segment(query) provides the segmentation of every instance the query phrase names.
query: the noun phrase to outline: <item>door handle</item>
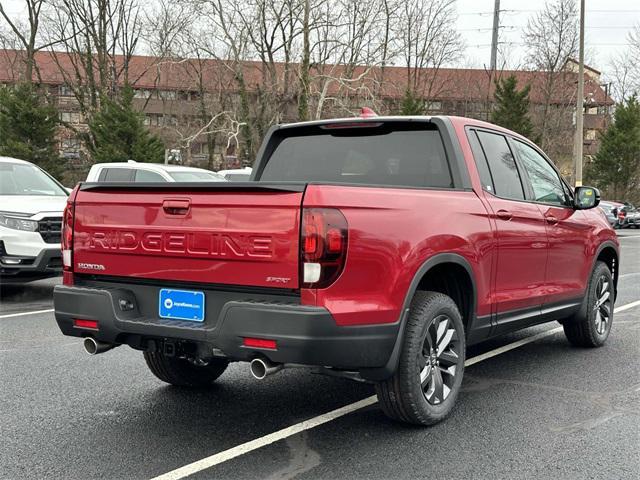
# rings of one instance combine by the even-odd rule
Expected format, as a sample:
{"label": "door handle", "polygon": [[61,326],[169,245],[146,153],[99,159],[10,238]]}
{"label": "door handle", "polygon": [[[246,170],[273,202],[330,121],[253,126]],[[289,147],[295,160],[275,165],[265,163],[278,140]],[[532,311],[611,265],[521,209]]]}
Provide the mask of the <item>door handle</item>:
{"label": "door handle", "polygon": [[507,220],[507,221],[512,219],[512,213],[506,210],[501,209],[496,212],[498,218],[502,219],[503,220]]}
{"label": "door handle", "polygon": [[163,200],[163,209],[167,214],[172,215],[185,215],[189,212],[190,206],[190,200]]}
{"label": "door handle", "polygon": [[545,216],[545,219],[548,224],[552,224],[553,225],[558,223],[558,219],[555,216],[551,215],[547,215],[549,216]]}

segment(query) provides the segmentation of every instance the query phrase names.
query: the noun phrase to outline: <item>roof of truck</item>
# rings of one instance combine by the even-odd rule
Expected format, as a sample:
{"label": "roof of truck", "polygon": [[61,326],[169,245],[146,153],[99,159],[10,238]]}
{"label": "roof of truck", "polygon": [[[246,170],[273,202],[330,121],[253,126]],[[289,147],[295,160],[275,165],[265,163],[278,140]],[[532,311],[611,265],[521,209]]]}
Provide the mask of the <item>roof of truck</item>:
{"label": "roof of truck", "polygon": [[362,123],[395,122],[430,122],[436,119],[446,119],[455,124],[471,125],[500,131],[517,137],[526,138],[521,135],[505,128],[485,121],[471,118],[456,116],[446,116],[442,115],[434,116],[378,116],[369,109],[365,107],[360,116],[349,117],[330,119],[315,120],[277,125],[275,128],[280,129],[294,128],[308,126],[319,126],[331,124],[346,124],[353,123],[355,127]]}

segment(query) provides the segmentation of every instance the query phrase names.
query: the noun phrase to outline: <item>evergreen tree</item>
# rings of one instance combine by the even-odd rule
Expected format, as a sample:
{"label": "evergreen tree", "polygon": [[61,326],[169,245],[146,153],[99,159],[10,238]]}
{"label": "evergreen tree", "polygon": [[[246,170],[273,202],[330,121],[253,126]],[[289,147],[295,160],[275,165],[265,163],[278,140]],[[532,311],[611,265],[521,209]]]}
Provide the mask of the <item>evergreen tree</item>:
{"label": "evergreen tree", "polygon": [[119,99],[102,98],[100,108],[88,122],[89,130],[86,140],[87,147],[95,163],[126,161],[130,159],[140,162],[156,162],[160,163],[164,161],[164,146],[161,140],[146,129],[143,123],[143,115],[134,109],[133,104],[134,91],[131,87],[127,86],[122,89]]}
{"label": "evergreen tree", "polygon": [[39,166],[52,175],[58,177],[63,173],[63,162],[59,155],[56,143],[56,133],[58,125],[58,112],[55,106],[47,101],[44,95],[35,85],[24,83],[11,87],[0,88],[0,155],[13,157],[31,162]]}
{"label": "evergreen tree", "polygon": [[635,95],[617,106],[612,123],[601,137],[601,144],[593,162],[587,165],[586,176],[589,182],[602,189],[607,189],[613,200],[634,201],[640,201],[640,103]]}
{"label": "evergreen tree", "polygon": [[403,97],[401,105],[401,115],[411,116],[412,115],[423,115],[425,111],[425,106],[424,101],[414,94],[414,93],[411,89],[407,88]]}
{"label": "evergreen tree", "polygon": [[532,124],[528,114],[529,108],[529,101],[530,85],[525,86],[521,91],[517,91],[517,78],[513,75],[496,81],[494,95],[495,103],[493,111],[491,113],[491,122],[516,132],[526,137],[530,137],[532,133]]}

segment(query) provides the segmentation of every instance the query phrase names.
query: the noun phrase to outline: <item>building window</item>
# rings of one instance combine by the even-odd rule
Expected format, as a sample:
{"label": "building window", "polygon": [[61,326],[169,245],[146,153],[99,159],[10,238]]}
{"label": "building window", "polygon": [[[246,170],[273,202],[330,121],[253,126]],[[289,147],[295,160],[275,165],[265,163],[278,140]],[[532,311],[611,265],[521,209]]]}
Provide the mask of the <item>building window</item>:
{"label": "building window", "polygon": [[155,114],[151,113],[145,115],[143,121],[144,125],[151,126],[179,126],[178,117],[174,115],[169,115]]}
{"label": "building window", "polygon": [[176,100],[176,96],[177,92],[172,90],[159,90],[158,92],[158,96],[160,99],[167,100]]}
{"label": "building window", "polygon": [[80,149],[81,145],[79,140],[76,138],[70,138],[66,139],[63,139],[60,145],[61,154],[65,158],[72,159],[76,159],[80,157]]}
{"label": "building window", "polygon": [[136,89],[134,92],[134,97],[136,98],[147,99],[151,97],[152,92],[151,90],[141,89]]}
{"label": "building window", "polygon": [[78,112],[60,112],[60,120],[63,122],[71,124],[78,124],[82,122],[82,117],[80,113]]}
{"label": "building window", "polygon": [[164,115],[163,122],[164,126],[177,126],[178,124],[178,120],[176,116],[174,115]]}
{"label": "building window", "polygon": [[162,126],[163,124],[163,116],[160,114],[146,114],[144,118],[144,125],[153,126]]}
{"label": "building window", "polygon": [[585,131],[585,140],[596,140],[597,132],[597,131],[593,129],[589,129]]}
{"label": "building window", "polygon": [[441,111],[442,109],[442,102],[438,101],[427,101],[426,104],[426,111]]}
{"label": "building window", "polygon": [[192,143],[190,148],[192,156],[193,155],[207,155],[208,153],[208,147],[207,143]]}
{"label": "building window", "polygon": [[58,89],[58,95],[62,97],[70,97],[74,96],[73,91],[69,86],[65,85],[60,85]]}
{"label": "building window", "polygon": [[80,141],[76,138],[70,138],[68,139],[63,139],[62,144],[62,149],[65,150],[76,150],[80,148]]}

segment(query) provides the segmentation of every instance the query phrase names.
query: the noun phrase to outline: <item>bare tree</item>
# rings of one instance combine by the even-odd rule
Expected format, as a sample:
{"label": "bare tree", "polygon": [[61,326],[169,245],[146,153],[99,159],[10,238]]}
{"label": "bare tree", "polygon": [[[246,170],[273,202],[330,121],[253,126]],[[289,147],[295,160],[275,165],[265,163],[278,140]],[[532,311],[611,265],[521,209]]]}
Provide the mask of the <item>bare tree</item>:
{"label": "bare tree", "polygon": [[198,24],[199,5],[188,2],[161,2],[158,9],[152,14],[147,16],[147,28],[146,41],[158,60],[157,67],[159,80],[162,72],[166,72],[168,66],[183,79],[181,96],[187,101],[177,103],[168,101],[165,107],[174,111],[162,110],[168,115],[175,115],[179,117],[178,125],[167,129],[176,142],[174,146],[183,149],[187,163],[192,162],[192,146],[206,145],[207,166],[210,170],[220,166],[221,162],[216,161],[216,149],[220,145],[223,155],[228,151],[237,151],[239,132],[244,125],[236,118],[233,99],[235,90],[233,70],[228,68],[225,61],[215,57],[224,55],[224,50],[216,51],[221,46],[218,40],[220,33],[210,23],[206,27]]}
{"label": "bare tree", "polygon": [[415,96],[428,99],[426,105],[428,110],[428,101],[433,95],[440,93],[435,89],[444,89],[445,83],[437,81],[439,68],[460,59],[463,49],[463,44],[460,34],[456,31],[455,24],[456,20],[454,0],[410,0],[400,2],[398,21],[396,27],[396,40],[402,60],[406,68],[407,80],[406,89]]}
{"label": "bare tree", "polygon": [[550,143],[550,133],[558,130],[558,123],[552,121],[554,116],[551,107],[552,100],[557,93],[557,87],[562,81],[559,74],[568,59],[576,55],[578,43],[578,13],[575,0],[549,0],[542,11],[533,16],[529,21],[524,34],[525,40],[528,46],[528,62],[533,69],[544,72],[545,78],[543,89],[543,110],[541,115],[539,137],[542,148],[548,147]]}
{"label": "bare tree", "polygon": [[640,58],[640,23],[626,36],[630,47],[618,53],[609,61],[610,72],[608,76],[611,80],[612,92],[613,97],[618,101],[622,101],[630,97],[631,95],[640,93],[640,64],[638,64],[638,58]]}
{"label": "bare tree", "polygon": [[303,32],[302,21],[304,14],[304,5],[302,0],[248,0],[236,7],[243,28],[249,40],[250,55],[258,60],[261,80],[256,89],[256,98],[254,114],[254,122],[258,138],[262,137],[270,125],[292,117],[291,108],[296,97],[295,85],[296,65],[299,60],[298,50]]}
{"label": "bare tree", "polygon": [[[60,42],[61,38],[56,38],[48,41],[41,38],[40,26],[44,11],[49,5],[48,0],[24,0],[26,5],[27,13],[27,23],[11,17],[0,2],[0,18],[4,19],[8,27],[5,31],[0,30],[0,45],[11,46],[14,48],[18,47],[24,50],[24,65],[23,80],[29,83],[33,81],[33,73],[37,68],[35,56],[38,51],[44,50]],[[14,40],[10,39],[13,34]]]}
{"label": "bare tree", "polygon": [[212,35],[201,35],[201,39],[206,40],[199,43],[199,47],[211,58],[219,60],[222,67],[227,69],[232,73],[237,92],[238,102],[236,110],[240,128],[238,156],[243,164],[251,164],[256,152],[258,140],[255,135],[255,130],[251,112],[252,101],[246,79],[249,55],[250,36],[248,30],[253,27],[247,24],[237,7],[229,0],[196,0],[203,24],[201,28],[212,31]]}
{"label": "bare tree", "polygon": [[24,77],[25,73],[25,68],[24,57],[21,53],[22,46],[20,42],[13,32],[8,26],[5,29],[4,25],[0,24],[0,54],[2,57],[2,62],[6,67],[6,74],[14,81],[18,81]]}
{"label": "bare tree", "polygon": [[388,61],[389,45],[388,41],[389,25],[393,17],[387,15],[387,2],[376,0],[335,0],[326,2],[314,11],[315,19],[312,31],[311,54],[314,76],[312,84],[316,104],[314,117],[319,119],[323,116],[328,105],[333,106],[331,114],[352,113],[354,99],[366,98],[370,104],[375,100],[379,91],[373,71]]}
{"label": "bare tree", "polygon": [[309,105],[310,83],[310,60],[311,56],[310,33],[311,28],[310,19],[310,8],[311,10],[310,0],[304,0],[304,5],[302,25],[303,46],[299,77],[300,76],[298,98],[298,115],[300,121],[309,120]]}
{"label": "bare tree", "polygon": [[[51,52],[68,87],[72,89],[83,113],[91,113],[98,108],[101,95],[112,97],[116,95],[121,84],[134,83],[135,78],[130,78],[130,63],[138,44],[142,29],[139,6],[136,0],[53,0],[55,6],[48,21],[50,28],[50,36],[60,39],[60,44],[65,49],[62,56],[57,48]],[[135,74],[141,75],[142,71]]]}

